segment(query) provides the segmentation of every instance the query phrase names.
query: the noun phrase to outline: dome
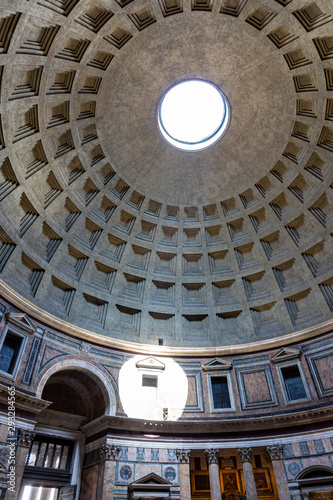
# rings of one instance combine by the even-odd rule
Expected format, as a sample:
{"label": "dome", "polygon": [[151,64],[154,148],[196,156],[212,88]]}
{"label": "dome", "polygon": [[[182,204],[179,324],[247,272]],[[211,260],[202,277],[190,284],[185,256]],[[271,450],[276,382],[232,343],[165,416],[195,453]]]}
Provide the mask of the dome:
{"label": "dome", "polygon": [[[304,2],[297,0],[224,0],[218,3],[207,0],[150,0],[98,0],[37,0],[1,6],[0,35],[1,126],[0,131],[0,249],[1,293],[39,319],[86,338],[107,339],[116,343],[151,344],[185,348],[212,348],[277,340],[319,325],[323,330],[332,319],[333,297],[332,223],[333,219],[333,37],[332,33],[333,7],[330,1]],[[223,92],[230,106],[230,123],[223,136],[208,149],[182,152],[165,141],[158,128],[157,109],[167,89],[188,79],[207,80]]]}

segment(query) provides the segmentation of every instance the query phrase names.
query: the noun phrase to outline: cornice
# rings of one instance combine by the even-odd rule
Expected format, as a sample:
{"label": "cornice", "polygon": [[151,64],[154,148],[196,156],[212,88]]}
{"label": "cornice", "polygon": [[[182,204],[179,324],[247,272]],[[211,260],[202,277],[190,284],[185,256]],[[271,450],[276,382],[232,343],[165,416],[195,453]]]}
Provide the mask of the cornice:
{"label": "cornice", "polygon": [[319,408],[271,415],[257,415],[247,419],[243,418],[228,418],[218,420],[172,421],[151,421],[129,418],[110,416],[103,416],[85,425],[81,429],[88,438],[103,432],[128,433],[136,433],[165,435],[182,436],[195,434],[198,435],[208,435],[225,434],[238,432],[240,433],[244,432],[248,433],[258,431],[269,431],[297,426],[298,428],[303,425],[315,424],[328,421],[332,421],[333,413],[333,406]]}
{"label": "cornice", "polygon": [[[44,410],[53,403],[52,402],[46,401],[24,393],[16,389],[15,390],[15,408],[19,409],[34,413],[36,414]],[[5,404],[3,405],[8,405],[8,387],[4,385],[0,384],[0,403]]]}
{"label": "cornice", "polygon": [[15,291],[0,279],[0,296],[36,320],[41,322],[52,328],[68,334],[79,339],[106,347],[129,352],[136,354],[148,354],[160,356],[177,356],[186,357],[201,356],[214,357],[230,355],[246,354],[279,348],[293,343],[305,341],[333,330],[333,319],[311,327],[276,338],[263,340],[256,342],[231,346],[207,347],[199,347],[195,348],[160,346],[148,344],[141,344],[108,337],[89,331],[60,319],[33,304]]}

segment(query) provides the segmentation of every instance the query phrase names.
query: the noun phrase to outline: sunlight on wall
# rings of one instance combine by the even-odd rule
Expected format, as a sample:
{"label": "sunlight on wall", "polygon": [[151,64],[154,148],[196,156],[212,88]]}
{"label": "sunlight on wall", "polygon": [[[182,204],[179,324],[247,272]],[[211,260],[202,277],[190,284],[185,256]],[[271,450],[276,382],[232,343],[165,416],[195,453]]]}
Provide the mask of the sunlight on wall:
{"label": "sunlight on wall", "polygon": [[188,389],[188,384],[186,375],[183,370],[174,360],[167,358],[155,358],[137,355],[125,362],[120,371],[119,378],[119,390],[121,402],[124,410],[128,417],[152,420],[177,420],[182,414],[187,399]]}
{"label": "sunlight on wall", "polygon": [[22,500],[56,500],[58,493],[58,489],[56,488],[50,488],[34,486],[26,485],[23,491]]}

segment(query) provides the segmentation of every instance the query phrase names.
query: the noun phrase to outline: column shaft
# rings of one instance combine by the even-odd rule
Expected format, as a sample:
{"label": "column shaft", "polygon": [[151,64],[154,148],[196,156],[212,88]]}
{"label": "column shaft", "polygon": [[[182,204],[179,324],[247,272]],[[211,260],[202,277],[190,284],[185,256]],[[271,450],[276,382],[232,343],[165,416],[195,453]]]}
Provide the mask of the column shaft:
{"label": "column shaft", "polygon": [[222,500],[221,489],[219,472],[219,468],[217,463],[210,463],[209,466],[209,476],[210,484],[211,496],[211,500]]}
{"label": "column shaft", "polygon": [[243,462],[243,470],[245,486],[247,500],[258,500],[257,492],[254,477],[253,470],[251,462]]}

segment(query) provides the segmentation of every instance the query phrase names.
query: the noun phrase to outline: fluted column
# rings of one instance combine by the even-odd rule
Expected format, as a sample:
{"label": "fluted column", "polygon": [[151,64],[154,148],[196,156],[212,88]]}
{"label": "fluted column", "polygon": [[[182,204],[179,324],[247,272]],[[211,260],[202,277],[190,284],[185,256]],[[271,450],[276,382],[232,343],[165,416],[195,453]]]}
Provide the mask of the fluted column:
{"label": "fluted column", "polygon": [[103,444],[100,449],[100,455],[101,459],[98,477],[96,498],[100,500],[112,500],[114,493],[115,472],[116,462],[116,458],[119,452],[119,447],[113,445]]}
{"label": "fluted column", "polygon": [[191,492],[190,469],[190,450],[176,449],[176,453],[179,464],[179,471],[180,491],[180,495],[182,500],[191,500]]}
{"label": "fluted column", "polygon": [[282,445],[278,444],[275,445],[267,446],[267,450],[271,459],[277,488],[279,497],[280,500],[290,500],[290,495],[282,460],[283,450]]}
{"label": "fluted column", "polygon": [[209,468],[209,476],[211,495],[211,500],[222,500],[221,489],[219,470],[218,461],[219,449],[210,449],[205,451],[207,460]]}
{"label": "fluted column", "polygon": [[252,465],[252,448],[248,447],[244,447],[237,450],[240,456],[243,466],[243,471],[246,494],[247,500],[258,500],[257,492],[254,477]]}
{"label": "fluted column", "polygon": [[[14,481],[9,480],[5,497],[5,500],[16,500],[19,494],[24,471],[27,454],[35,436],[35,432],[30,430],[24,429],[18,429],[18,432],[16,442],[16,450],[15,447],[15,443],[13,440],[13,446],[14,447],[10,446],[11,453],[10,460],[14,460],[12,464],[15,468],[15,477]],[[14,482],[14,485],[11,483]]]}

